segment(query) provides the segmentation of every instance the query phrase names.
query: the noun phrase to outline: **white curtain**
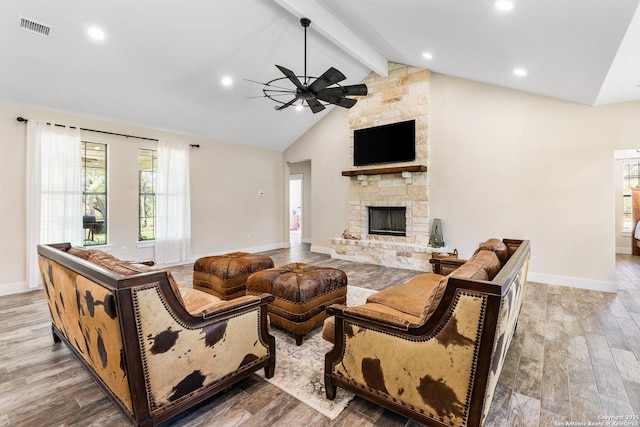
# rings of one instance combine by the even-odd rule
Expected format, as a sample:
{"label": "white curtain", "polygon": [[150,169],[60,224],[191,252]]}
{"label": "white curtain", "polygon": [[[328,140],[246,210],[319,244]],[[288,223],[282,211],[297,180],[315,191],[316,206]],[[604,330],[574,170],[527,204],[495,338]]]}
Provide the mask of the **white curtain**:
{"label": "white curtain", "polygon": [[40,287],[41,283],[37,260],[37,245],[41,244],[69,242],[74,245],[81,245],[83,241],[82,214],[81,163],[81,146],[80,131],[36,122],[30,120],[27,124],[27,283],[30,288]]}
{"label": "white curtain", "polygon": [[176,143],[160,140],[158,146],[157,187],[156,192],[156,226],[155,247],[156,263],[165,264],[185,262],[189,260],[191,236],[189,162],[189,144],[183,143]]}

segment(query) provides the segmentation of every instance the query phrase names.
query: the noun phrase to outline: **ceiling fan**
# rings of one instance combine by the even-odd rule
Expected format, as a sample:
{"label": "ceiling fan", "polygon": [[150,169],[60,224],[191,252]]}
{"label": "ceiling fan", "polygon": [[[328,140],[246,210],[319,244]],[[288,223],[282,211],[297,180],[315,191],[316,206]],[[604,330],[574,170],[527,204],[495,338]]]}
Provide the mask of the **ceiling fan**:
{"label": "ceiling fan", "polygon": [[[314,114],[324,110],[326,105],[331,104],[350,109],[357,101],[347,96],[365,96],[368,92],[367,86],[363,84],[344,86],[337,84],[347,78],[340,71],[332,67],[327,70],[318,78],[307,76],[307,48],[306,33],[311,21],[307,18],[299,20],[305,31],[304,44],[304,76],[298,76],[292,71],[280,65],[275,65],[285,76],[270,81],[266,83],[254,82],[263,84],[263,95],[280,104],[274,109],[281,110],[293,105],[299,100],[298,108],[308,106]],[[282,81],[292,82],[295,88],[285,88]],[[276,97],[293,96],[292,100],[284,101]]]}

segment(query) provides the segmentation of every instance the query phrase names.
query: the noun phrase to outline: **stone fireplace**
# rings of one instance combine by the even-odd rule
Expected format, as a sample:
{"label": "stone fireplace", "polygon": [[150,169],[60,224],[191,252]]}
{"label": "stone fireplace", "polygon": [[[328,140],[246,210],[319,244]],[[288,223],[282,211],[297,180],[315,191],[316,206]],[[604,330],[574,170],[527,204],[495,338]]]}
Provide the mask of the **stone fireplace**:
{"label": "stone fireplace", "polygon": [[[349,234],[360,238],[356,239],[335,238],[332,242],[332,258],[431,272],[430,259],[433,251],[447,251],[444,247],[436,250],[428,246],[430,225],[428,175],[428,108],[429,74],[427,70],[399,64],[389,63],[389,77],[381,77],[373,73],[363,81],[368,87],[369,93],[366,97],[360,98],[357,104],[349,110],[350,134],[355,130],[415,119],[416,129],[416,160],[411,162],[356,167],[341,174],[350,180],[349,201]],[[382,225],[381,230],[370,232],[371,208],[393,223]],[[404,230],[390,230],[396,227],[399,211],[404,213]],[[395,210],[394,219],[386,214]],[[351,139],[351,156],[353,156],[353,139]]]}

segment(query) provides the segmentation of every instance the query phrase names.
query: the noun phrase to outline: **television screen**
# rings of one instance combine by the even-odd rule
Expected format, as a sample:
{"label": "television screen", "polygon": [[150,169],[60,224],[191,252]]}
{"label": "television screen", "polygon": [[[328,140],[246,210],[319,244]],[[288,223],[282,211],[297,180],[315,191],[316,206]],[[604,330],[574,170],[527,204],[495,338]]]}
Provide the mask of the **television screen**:
{"label": "television screen", "polygon": [[415,120],[408,121],[362,129],[354,130],[354,166],[359,166],[383,163],[400,162],[411,161],[415,160]]}

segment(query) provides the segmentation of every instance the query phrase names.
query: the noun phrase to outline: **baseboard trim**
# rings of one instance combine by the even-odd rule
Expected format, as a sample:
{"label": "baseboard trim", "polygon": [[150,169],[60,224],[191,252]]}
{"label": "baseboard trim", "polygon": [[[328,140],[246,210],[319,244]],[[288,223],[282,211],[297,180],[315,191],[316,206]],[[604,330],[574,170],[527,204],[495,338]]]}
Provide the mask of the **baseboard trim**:
{"label": "baseboard trim", "polygon": [[616,254],[620,254],[631,255],[632,253],[632,249],[629,247],[616,247]]}
{"label": "baseboard trim", "polygon": [[529,272],[527,278],[528,281],[554,285],[571,287],[598,291],[616,293],[617,291],[617,285],[615,281],[612,282],[597,280],[555,275],[541,273]]}
{"label": "baseboard trim", "polygon": [[4,296],[9,295],[22,293],[40,289],[42,288],[29,288],[26,282],[20,282],[16,283],[0,284],[0,296]]}
{"label": "baseboard trim", "polygon": [[319,253],[329,255],[331,255],[332,251],[332,249],[330,248],[313,245],[310,246],[310,251],[315,253]]}

